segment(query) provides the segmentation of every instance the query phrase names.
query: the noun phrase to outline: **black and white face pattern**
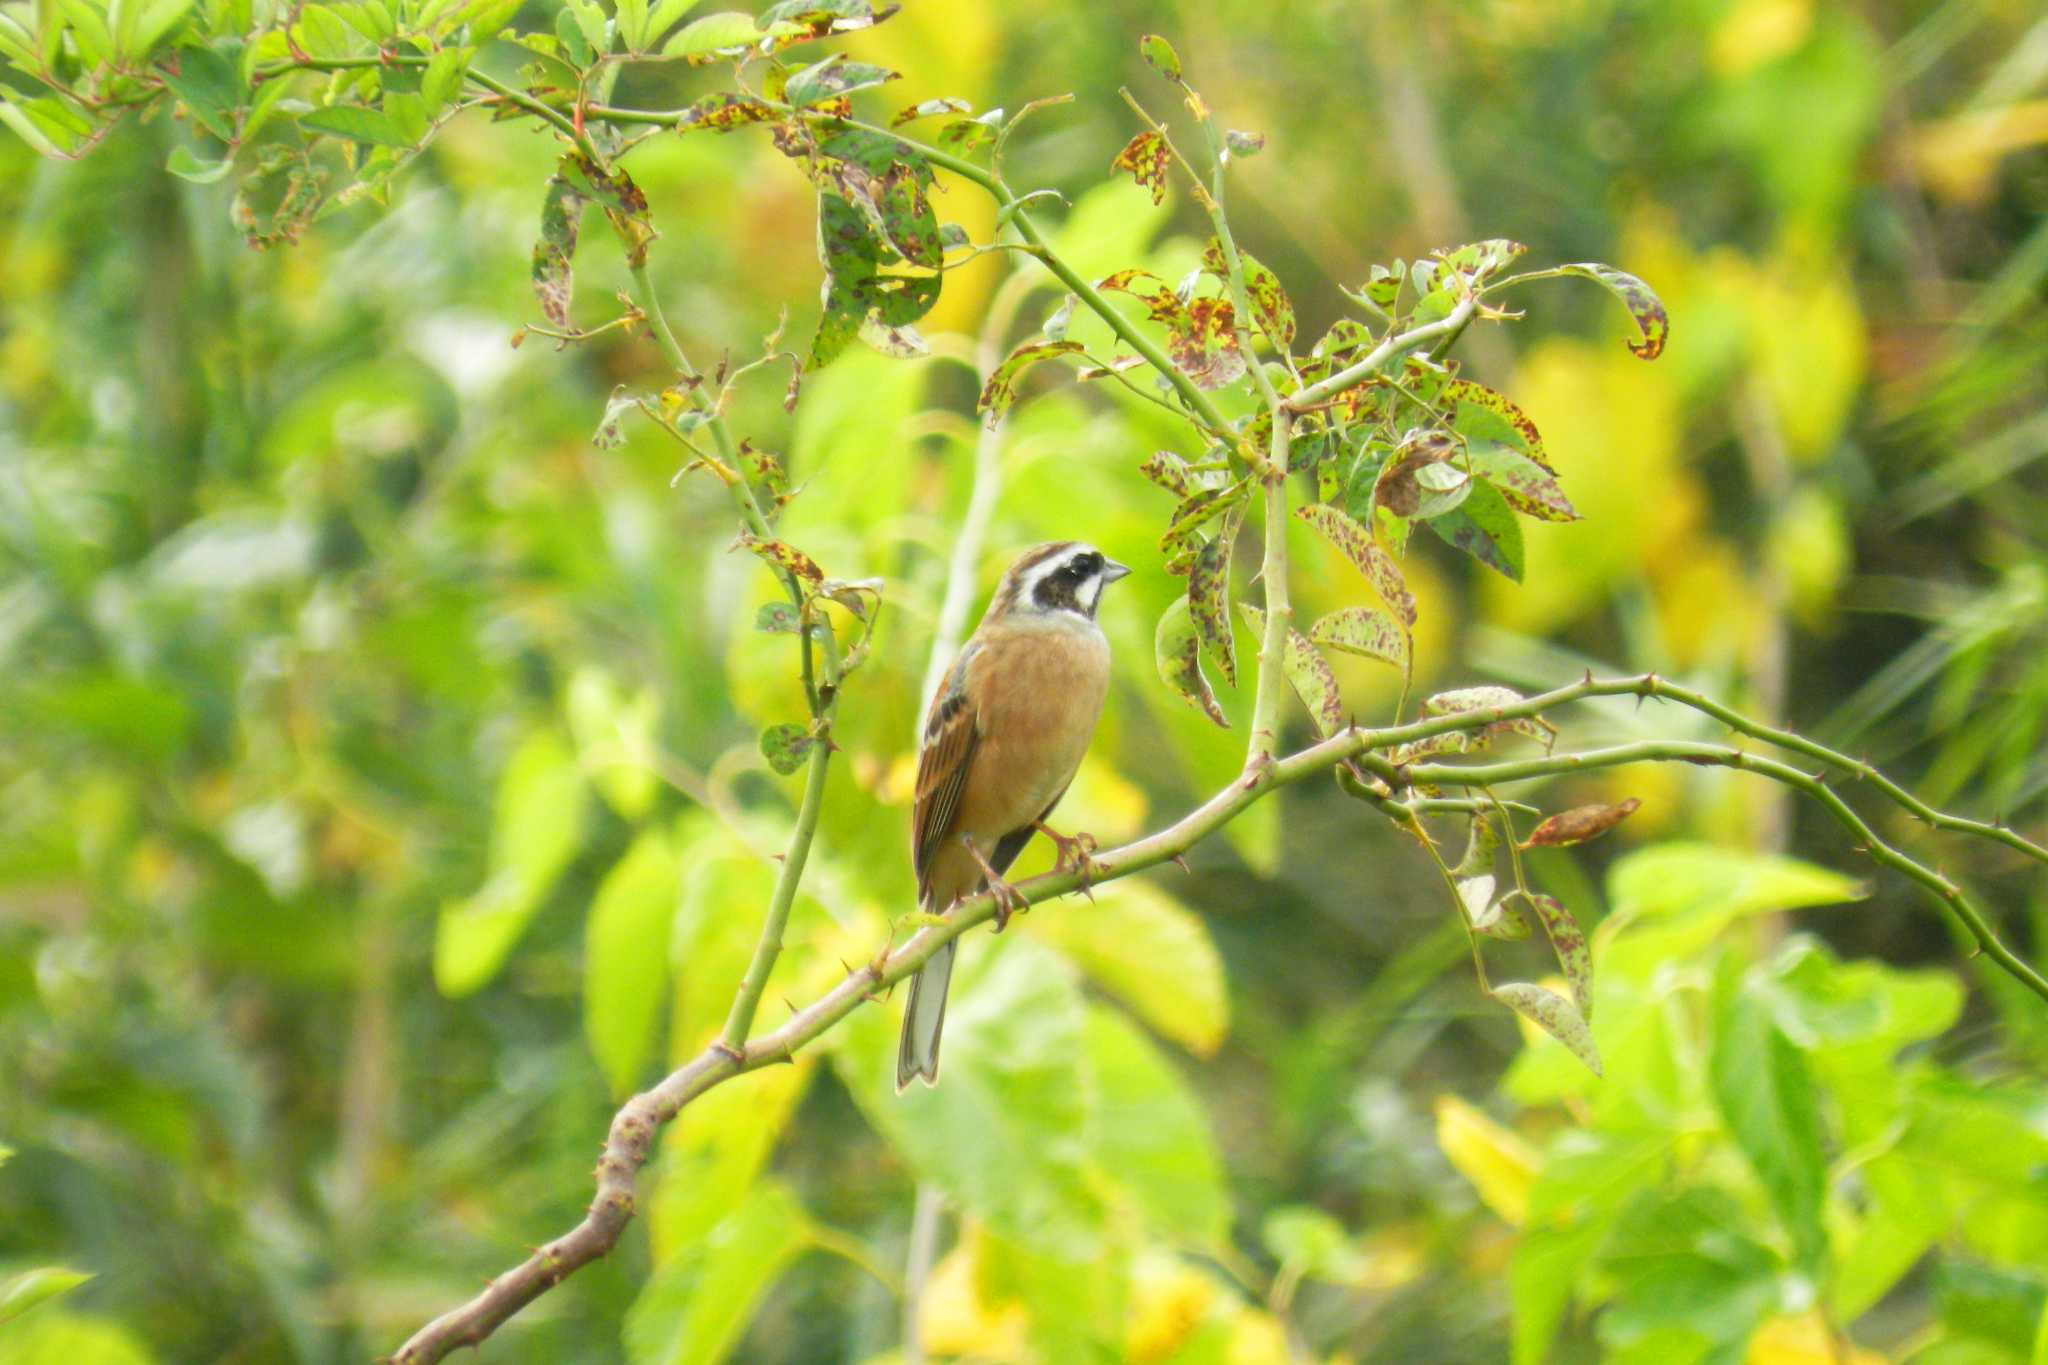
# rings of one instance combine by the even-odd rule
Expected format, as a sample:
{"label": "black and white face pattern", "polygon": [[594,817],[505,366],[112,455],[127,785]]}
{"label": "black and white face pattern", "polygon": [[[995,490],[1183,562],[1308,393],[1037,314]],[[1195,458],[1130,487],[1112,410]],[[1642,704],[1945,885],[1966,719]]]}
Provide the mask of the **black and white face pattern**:
{"label": "black and white face pattern", "polygon": [[1085,543],[1065,542],[1040,547],[1026,555],[1011,571],[1016,605],[1033,613],[1072,612],[1090,621],[1094,620],[1103,588],[1131,571]]}

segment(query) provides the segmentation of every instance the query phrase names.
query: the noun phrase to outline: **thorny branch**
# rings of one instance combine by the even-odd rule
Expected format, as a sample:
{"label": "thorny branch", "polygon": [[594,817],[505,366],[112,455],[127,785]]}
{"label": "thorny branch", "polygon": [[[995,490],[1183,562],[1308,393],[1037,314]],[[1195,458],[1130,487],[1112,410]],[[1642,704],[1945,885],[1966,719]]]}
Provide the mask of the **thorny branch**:
{"label": "thorny branch", "polygon": [[[1964,925],[1983,953],[2046,1001],[2048,980],[2003,942],[1979,907],[1953,879],[1880,838],[1828,782],[1833,777],[1860,781],[1893,805],[1933,828],[1993,841],[2048,866],[2048,850],[2010,829],[1932,810],[1861,761],[1747,718],[1698,693],[1651,675],[1608,680],[1585,679],[1518,702],[1375,729],[1354,726],[1250,771],[1172,825],[1124,846],[1096,854],[1090,880],[1097,885],[1173,860],[1272,792],[1356,760],[1399,792],[1421,785],[1477,790],[1631,762],[1708,763],[1750,772],[1807,794],[1857,837],[1862,852],[1916,882]],[[994,903],[986,893],[962,901],[944,921],[928,925],[888,955],[857,970],[779,1027],[730,1052],[716,1044],[618,1111],[597,1170],[597,1195],[580,1225],[539,1249],[467,1303],[428,1324],[395,1354],[396,1365],[424,1365],[482,1340],[526,1304],[614,1246],[634,1211],[634,1181],[658,1130],[698,1095],[733,1076],[789,1059],[883,989],[913,974],[939,947],[993,917]],[[1707,714],[1737,733],[1823,764],[1821,774],[1725,744],[1657,741],[1487,763],[1431,762],[1399,765],[1385,755],[1403,745],[1451,732],[1477,732],[1510,719],[1533,718],[1582,699],[1621,696],[1668,700]],[[1078,891],[1082,874],[1056,871],[1014,884],[1027,905]],[[1439,798],[1405,801],[1388,798],[1388,813],[1405,826],[1446,808]]]}

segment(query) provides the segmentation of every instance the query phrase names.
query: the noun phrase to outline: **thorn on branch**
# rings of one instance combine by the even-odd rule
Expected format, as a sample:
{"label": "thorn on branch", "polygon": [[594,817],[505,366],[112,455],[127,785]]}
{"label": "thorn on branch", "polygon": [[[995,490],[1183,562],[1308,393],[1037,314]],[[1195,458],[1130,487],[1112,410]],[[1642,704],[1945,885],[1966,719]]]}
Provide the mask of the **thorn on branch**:
{"label": "thorn on branch", "polygon": [[1192,869],[1183,853],[1176,853],[1171,856],[1170,861],[1177,865],[1183,872],[1192,875]]}

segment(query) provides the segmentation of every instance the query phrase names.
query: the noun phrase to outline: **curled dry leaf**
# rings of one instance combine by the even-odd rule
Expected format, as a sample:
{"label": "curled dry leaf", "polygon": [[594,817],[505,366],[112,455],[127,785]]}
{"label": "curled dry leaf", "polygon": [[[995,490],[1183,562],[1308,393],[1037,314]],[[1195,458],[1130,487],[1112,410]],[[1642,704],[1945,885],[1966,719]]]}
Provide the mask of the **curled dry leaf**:
{"label": "curled dry leaf", "polygon": [[1552,815],[1542,821],[1520,846],[1525,849],[1540,847],[1564,847],[1587,842],[1604,834],[1626,819],[1640,807],[1640,799],[1631,797],[1618,804],[1595,804],[1578,807]]}

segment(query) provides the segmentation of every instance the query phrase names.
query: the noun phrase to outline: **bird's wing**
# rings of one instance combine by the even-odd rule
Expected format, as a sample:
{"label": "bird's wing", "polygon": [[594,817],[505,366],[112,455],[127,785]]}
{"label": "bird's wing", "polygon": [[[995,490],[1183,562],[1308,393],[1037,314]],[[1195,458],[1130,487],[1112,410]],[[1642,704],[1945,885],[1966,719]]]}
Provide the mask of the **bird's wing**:
{"label": "bird's wing", "polygon": [[920,752],[913,819],[913,860],[921,903],[928,897],[931,861],[949,833],[959,806],[979,734],[978,716],[966,689],[967,663],[978,647],[970,644],[948,675],[929,711]]}

